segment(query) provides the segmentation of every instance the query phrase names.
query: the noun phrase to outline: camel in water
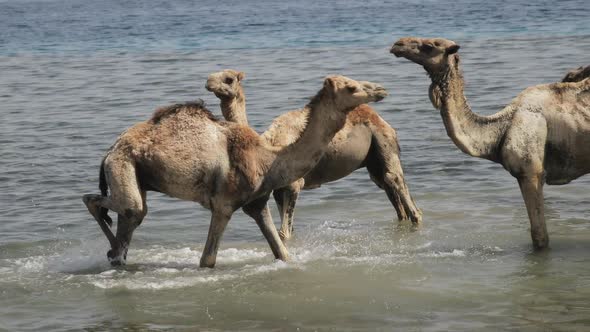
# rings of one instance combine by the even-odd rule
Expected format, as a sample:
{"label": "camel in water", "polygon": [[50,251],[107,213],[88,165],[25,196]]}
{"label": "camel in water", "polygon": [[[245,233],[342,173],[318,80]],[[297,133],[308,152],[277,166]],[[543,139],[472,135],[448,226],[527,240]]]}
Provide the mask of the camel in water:
{"label": "camel in water", "polygon": [[[323,87],[305,107],[307,114],[305,129],[294,143],[279,149],[270,145],[248,126],[216,119],[204,106],[202,102],[172,105],[157,110],[151,119],[137,124],[126,130],[116,141],[107,153],[101,164],[99,186],[102,195],[91,194],[83,196],[83,200],[111,244],[107,256],[113,265],[124,264],[132,235],[147,213],[146,191],[158,191],[177,198],[197,202],[212,212],[208,235],[200,262],[200,267],[213,267],[222,234],[233,213],[240,208],[256,221],[277,259],[288,260],[288,253],[281,240],[268,212],[267,201],[273,189],[283,187],[300,178],[315,166],[322,157],[334,135],[344,126],[347,114],[360,104],[382,100],[387,94],[385,89],[376,84],[368,82],[358,82],[342,76],[330,76],[325,79]],[[110,231],[107,210],[115,211],[118,215],[116,236]]]}
{"label": "camel in water", "polygon": [[[410,220],[418,224],[422,219],[422,215],[411,196],[404,179],[396,131],[369,106],[364,103],[348,113],[344,126],[338,131],[329,144],[326,152],[315,167],[302,178],[285,187],[273,190],[273,195],[280,211],[282,225],[278,235],[284,240],[290,238],[293,230],[293,220],[295,204],[301,190],[318,188],[323,184],[343,178],[360,168],[366,167],[372,179],[378,187],[384,190],[395,209],[399,220]],[[219,98],[222,114],[226,120],[246,125],[248,124],[242,81],[246,75],[242,72],[229,69],[210,74],[205,87]],[[278,148],[294,143],[305,128],[309,110],[305,108],[286,113],[275,119],[268,130],[260,136],[269,144]]]}
{"label": "camel in water", "polygon": [[564,80],[583,80],[576,82],[545,84],[527,88],[500,112],[489,116],[480,116],[472,112],[464,93],[464,80],[459,67],[459,45],[448,39],[402,38],[392,46],[391,53],[398,57],[403,57],[424,67],[432,81],[428,94],[434,107],[440,110],[447,133],[460,150],[472,156],[487,159],[500,164],[517,179],[529,216],[533,246],[538,249],[547,248],[549,243],[544,214],[543,184],[562,185],[590,172],[590,79],[585,79],[583,70],[572,72],[571,77],[567,76]]}

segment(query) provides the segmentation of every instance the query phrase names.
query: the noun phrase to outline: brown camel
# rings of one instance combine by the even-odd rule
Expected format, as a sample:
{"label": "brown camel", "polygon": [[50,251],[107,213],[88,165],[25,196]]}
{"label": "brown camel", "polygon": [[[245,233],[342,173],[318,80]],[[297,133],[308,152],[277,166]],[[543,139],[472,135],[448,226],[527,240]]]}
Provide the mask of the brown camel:
{"label": "brown camel", "polygon": [[547,247],[549,242],[544,215],[543,184],[562,185],[590,172],[590,79],[575,83],[558,83],[539,85],[527,88],[499,113],[489,116],[479,116],[472,112],[464,95],[464,81],[459,66],[459,45],[447,39],[402,38],[393,45],[391,52],[398,57],[403,57],[424,67],[432,81],[429,91],[431,103],[440,111],[447,133],[460,150],[472,156],[483,158],[499,163],[517,179],[524,199],[531,225],[531,234],[534,247],[539,249]]}
{"label": "brown camel", "polygon": [[[279,234],[284,241],[292,236],[294,209],[300,190],[318,188],[323,184],[343,178],[359,168],[366,167],[373,181],[384,190],[395,209],[399,220],[411,219],[415,223],[419,223],[422,218],[421,212],[415,205],[404,179],[397,136],[395,130],[367,105],[363,103],[348,114],[345,125],[332,139],[325,154],[314,168],[302,178],[285,187],[274,190],[273,194],[281,215],[282,225]],[[208,76],[206,88],[219,98],[222,112],[226,120],[247,125],[245,98],[241,82],[245,76],[243,72],[228,69]],[[294,142],[304,129],[309,110],[303,109],[286,113],[275,119],[269,129],[260,136],[271,145],[278,147],[285,146]]]}
{"label": "brown camel", "polygon": [[[158,191],[180,199],[194,201],[211,210],[212,215],[207,239],[200,262],[200,267],[213,267],[222,234],[234,211],[240,208],[255,220],[269,244],[276,258],[286,260],[289,254],[279,237],[266,206],[271,190],[285,186],[304,175],[318,163],[332,138],[346,121],[346,114],[360,104],[383,99],[387,92],[379,85],[367,82],[358,82],[342,76],[330,76],[324,80],[324,86],[305,108],[308,110],[307,125],[295,142],[283,148],[275,148],[264,141],[248,126],[218,120],[200,103],[174,105],[157,110],[150,120],[136,124],[122,134],[108,152],[101,165],[100,182],[101,195],[84,195],[83,200],[110,242],[111,248],[107,255],[112,264],[124,264],[133,232],[147,214],[146,191]],[[117,232],[115,237],[107,224],[106,209],[114,211],[118,214]],[[108,187],[112,192],[107,196]]]}

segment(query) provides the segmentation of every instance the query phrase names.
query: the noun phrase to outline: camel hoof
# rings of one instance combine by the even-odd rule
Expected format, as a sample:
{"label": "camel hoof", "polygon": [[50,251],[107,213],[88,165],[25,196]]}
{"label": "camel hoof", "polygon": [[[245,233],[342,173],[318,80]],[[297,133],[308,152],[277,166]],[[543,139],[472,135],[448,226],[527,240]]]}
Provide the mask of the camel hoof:
{"label": "camel hoof", "polygon": [[279,236],[281,240],[285,243],[285,241],[287,241],[291,238],[291,234],[289,233],[287,233],[281,230],[280,232],[279,230]]}
{"label": "camel hoof", "polygon": [[113,266],[120,266],[125,265],[126,261],[126,254],[117,254],[112,250],[114,249],[110,249],[107,253],[107,257],[112,267]]}
{"label": "camel hoof", "polygon": [[549,246],[548,241],[545,241],[541,242],[533,243],[533,247],[535,252],[543,252],[549,250]]}
{"label": "camel hoof", "polygon": [[422,216],[422,214],[418,214],[420,215],[413,216],[411,219],[411,221],[415,224],[421,224],[423,219]]}
{"label": "camel hoof", "polygon": [[216,261],[216,259],[214,258],[210,258],[202,257],[200,261],[200,265],[198,265],[202,268],[214,268]]}

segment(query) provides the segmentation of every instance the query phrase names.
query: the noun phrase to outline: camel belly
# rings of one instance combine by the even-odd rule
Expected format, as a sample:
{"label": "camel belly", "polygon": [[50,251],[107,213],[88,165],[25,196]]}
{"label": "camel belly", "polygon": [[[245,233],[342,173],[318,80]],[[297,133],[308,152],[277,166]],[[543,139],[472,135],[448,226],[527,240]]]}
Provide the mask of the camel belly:
{"label": "camel belly", "polygon": [[348,175],[359,168],[364,167],[364,162],[370,149],[372,137],[370,130],[363,126],[356,126],[349,130],[342,130],[338,132],[330,143],[326,152],[315,167],[305,176],[305,188],[308,189],[318,187],[322,184],[340,179]]}
{"label": "camel belly", "polygon": [[[586,174],[590,173],[590,151],[587,152],[581,151],[572,146],[567,146],[560,144],[553,144],[549,142],[546,144],[545,155],[545,179],[547,184],[552,185],[561,185],[566,184],[577,178]],[[576,148],[589,147],[590,145],[590,136],[586,145],[580,145]]]}
{"label": "camel belly", "polygon": [[561,116],[553,116],[549,118],[548,125],[548,133],[547,142],[545,148],[545,159],[544,163],[546,183],[552,185],[566,184],[579,177],[590,172],[590,118],[583,115],[590,115],[580,112],[575,114],[558,114]]}
{"label": "camel belly", "polygon": [[198,202],[206,207],[208,207],[211,196],[217,188],[217,184],[219,176],[229,163],[218,159],[215,155],[211,158],[195,158],[189,153],[174,151],[156,151],[147,158],[143,158],[138,164],[138,171],[139,181],[145,190],[157,191],[179,199]]}

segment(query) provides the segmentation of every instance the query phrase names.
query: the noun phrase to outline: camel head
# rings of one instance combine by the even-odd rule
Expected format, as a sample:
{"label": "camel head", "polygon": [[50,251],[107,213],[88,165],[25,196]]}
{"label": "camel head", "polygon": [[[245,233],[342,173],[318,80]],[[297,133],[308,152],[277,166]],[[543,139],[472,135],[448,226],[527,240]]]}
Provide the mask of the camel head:
{"label": "camel head", "polygon": [[356,81],[344,76],[336,75],[334,76],[329,76],[325,78],[323,90],[336,102],[340,109],[349,111],[356,106],[370,102],[379,101],[383,99],[387,96],[387,91],[380,85],[366,81]]}
{"label": "camel head", "polygon": [[453,41],[441,38],[429,38],[406,37],[407,38],[402,38],[395,42],[390,51],[392,53],[397,57],[403,57],[411,61],[424,66],[426,70],[430,72],[443,70],[448,63],[447,59],[449,55],[454,54],[459,50],[460,46]]}
{"label": "camel head", "polygon": [[223,99],[229,99],[236,98],[242,89],[241,82],[245,76],[244,72],[237,71],[229,69],[227,69],[220,72],[213,73],[209,75],[206,85],[206,89],[214,93],[218,98]]}

